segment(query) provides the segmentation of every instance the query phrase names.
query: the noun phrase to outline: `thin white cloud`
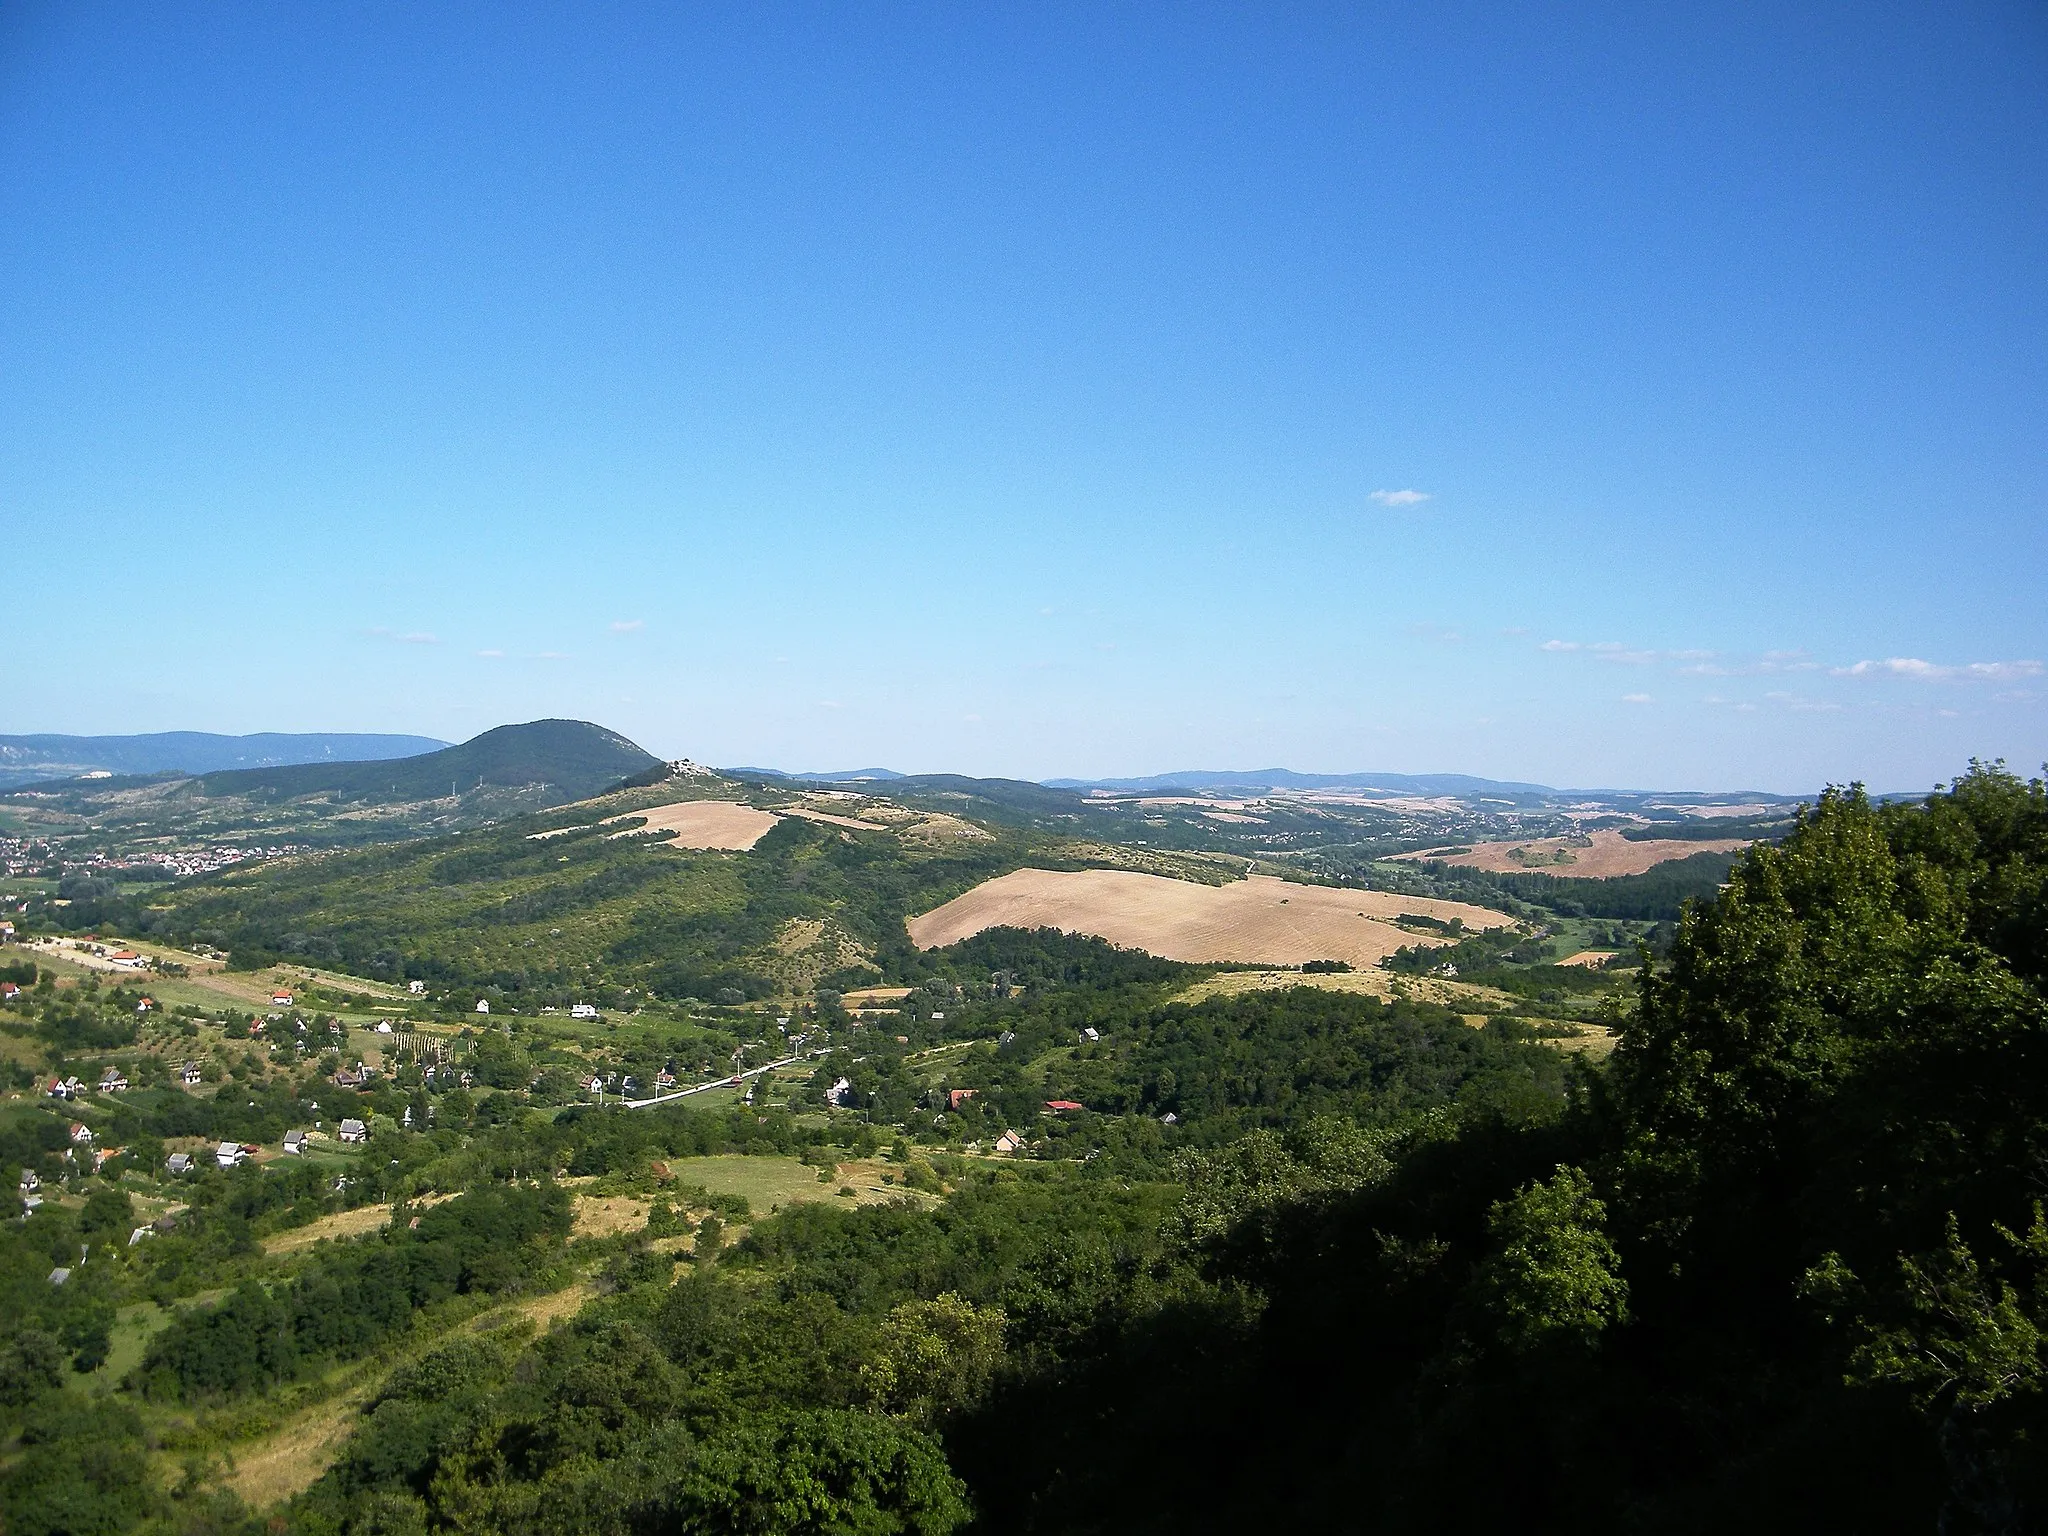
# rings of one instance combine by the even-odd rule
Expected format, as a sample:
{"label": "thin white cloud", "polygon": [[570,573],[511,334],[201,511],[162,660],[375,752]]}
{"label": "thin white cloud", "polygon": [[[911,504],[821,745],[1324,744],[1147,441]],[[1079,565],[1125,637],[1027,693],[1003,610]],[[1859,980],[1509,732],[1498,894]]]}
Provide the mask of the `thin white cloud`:
{"label": "thin white cloud", "polygon": [[1650,694],[1637,692],[1622,695],[1622,702],[1635,705],[1645,705],[1653,703],[1654,699]]}
{"label": "thin white cloud", "polygon": [[479,658],[502,659],[506,653],[501,649],[492,648],[479,650],[476,654]]}
{"label": "thin white cloud", "polygon": [[838,710],[844,707],[840,701],[832,700],[820,700],[817,707],[834,710]]}
{"label": "thin white cloud", "polygon": [[1382,507],[1401,508],[1418,505],[1431,499],[1431,494],[1412,489],[1379,489],[1369,493],[1368,499]]}
{"label": "thin white cloud", "polygon": [[638,631],[644,628],[644,620],[638,619],[613,621],[609,627],[613,633],[624,633]]}
{"label": "thin white cloud", "polygon": [[412,632],[397,637],[400,643],[413,644],[435,645],[440,643],[438,637],[431,633],[423,632]]}
{"label": "thin white cloud", "polygon": [[1911,657],[1893,657],[1880,660],[1861,660],[1849,666],[1830,669],[1833,676],[1844,677],[1893,677],[1932,682],[2004,682],[2043,676],[2048,667],[2040,660],[1998,661],[1948,665]]}
{"label": "thin white cloud", "polygon": [[543,651],[536,654],[534,659],[551,660],[569,659],[568,653],[556,651]]}

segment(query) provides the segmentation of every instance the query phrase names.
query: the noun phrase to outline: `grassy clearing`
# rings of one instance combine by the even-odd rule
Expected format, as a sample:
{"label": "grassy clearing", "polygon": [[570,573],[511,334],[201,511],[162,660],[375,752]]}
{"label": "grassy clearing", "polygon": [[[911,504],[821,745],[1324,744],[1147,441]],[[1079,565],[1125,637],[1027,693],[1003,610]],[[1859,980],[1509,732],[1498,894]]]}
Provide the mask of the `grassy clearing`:
{"label": "grassy clearing", "polygon": [[[827,1181],[819,1181],[820,1170],[786,1157],[723,1155],[669,1160],[668,1167],[679,1182],[700,1185],[715,1194],[734,1194],[746,1197],[756,1217],[765,1216],[781,1205],[821,1201],[851,1205],[883,1203],[912,1193],[883,1181],[883,1174],[895,1175],[895,1166],[872,1160],[851,1160],[838,1164]],[[852,1186],[857,1193],[852,1198],[837,1195],[838,1188]]]}

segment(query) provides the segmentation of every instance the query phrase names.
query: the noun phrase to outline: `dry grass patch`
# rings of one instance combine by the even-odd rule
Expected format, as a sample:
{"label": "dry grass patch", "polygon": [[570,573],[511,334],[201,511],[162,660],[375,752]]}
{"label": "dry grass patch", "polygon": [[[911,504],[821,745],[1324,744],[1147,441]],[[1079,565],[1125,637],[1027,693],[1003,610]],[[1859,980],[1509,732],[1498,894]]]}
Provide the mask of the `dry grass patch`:
{"label": "dry grass patch", "polygon": [[640,1230],[645,1226],[651,1200],[630,1196],[598,1196],[578,1195],[573,1205],[572,1238],[602,1238]]}
{"label": "dry grass patch", "polygon": [[1307,974],[1290,970],[1230,971],[1198,981],[1174,996],[1174,1001],[1194,1004],[1213,998],[1298,987],[1369,996],[1386,1002],[1401,998],[1448,1007],[1461,1012],[1476,1009],[1488,1011],[1467,1015],[1483,1022],[1490,1012],[1509,1012],[1517,1000],[1495,989],[1436,977],[1403,976],[1374,968],[1364,972]]}
{"label": "dry grass patch", "polygon": [[[336,1213],[265,1238],[261,1241],[265,1254],[273,1256],[309,1247],[324,1239],[344,1239],[358,1237],[380,1230],[389,1223],[393,1210],[392,1205],[373,1205]],[[455,1197],[450,1194],[433,1193],[415,1197],[411,1203],[416,1211]]]}
{"label": "dry grass patch", "polygon": [[1403,946],[1441,942],[1400,929],[1392,920],[1407,912],[1447,922],[1456,917],[1471,929],[1501,927],[1509,921],[1500,913],[1463,903],[1331,887],[1304,886],[1261,875],[1215,887],[1122,870],[1052,871],[1026,868],[990,881],[909,922],[910,937],[922,948],[943,947],[992,927],[1051,928],[1101,937],[1118,945],[1185,962],[1261,961],[1296,965],[1315,959],[1343,960],[1364,971]]}

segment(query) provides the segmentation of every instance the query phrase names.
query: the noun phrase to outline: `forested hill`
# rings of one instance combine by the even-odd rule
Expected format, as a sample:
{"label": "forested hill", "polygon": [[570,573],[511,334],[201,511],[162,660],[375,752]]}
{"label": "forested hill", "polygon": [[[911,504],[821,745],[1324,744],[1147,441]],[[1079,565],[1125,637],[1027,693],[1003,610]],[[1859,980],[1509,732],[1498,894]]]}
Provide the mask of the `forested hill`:
{"label": "forested hill", "polygon": [[658,766],[661,761],[622,735],[586,721],[543,720],[494,728],[460,745],[399,760],[313,764],[208,773],[199,781],[210,796],[270,792],[285,798],[326,792],[371,802],[412,802],[469,790],[484,785],[511,788],[533,785],[549,785],[556,803],[589,797]]}

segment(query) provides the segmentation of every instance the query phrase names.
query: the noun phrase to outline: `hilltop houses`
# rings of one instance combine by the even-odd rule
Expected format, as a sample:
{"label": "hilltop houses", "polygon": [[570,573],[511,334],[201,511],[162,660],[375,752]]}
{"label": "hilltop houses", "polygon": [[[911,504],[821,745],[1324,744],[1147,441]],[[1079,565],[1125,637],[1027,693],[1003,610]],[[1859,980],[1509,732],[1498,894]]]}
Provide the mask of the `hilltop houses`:
{"label": "hilltop houses", "polygon": [[283,1139],[283,1151],[290,1155],[299,1155],[303,1153],[308,1141],[308,1134],[305,1130],[295,1129],[287,1132]]}
{"label": "hilltop houses", "polygon": [[145,969],[149,963],[146,957],[132,950],[124,949],[105,956],[107,964],[125,969]]}
{"label": "hilltop houses", "polygon": [[102,1093],[116,1093],[126,1091],[130,1084],[125,1075],[117,1067],[109,1066],[105,1071],[98,1085],[98,1091]]}
{"label": "hilltop houses", "polygon": [[594,1020],[600,1017],[598,1008],[594,1004],[584,1003],[574,1003],[571,1008],[570,1012],[572,1019],[585,1020]]}
{"label": "hilltop houses", "polygon": [[172,1175],[181,1176],[191,1172],[194,1165],[192,1157],[186,1152],[178,1152],[170,1155],[166,1162],[166,1171]]}
{"label": "hilltop houses", "polygon": [[68,1128],[69,1141],[75,1146],[91,1146],[94,1140],[94,1134],[88,1126],[79,1122],[71,1122]]}
{"label": "hilltop houses", "polygon": [[290,1008],[294,1001],[293,994],[288,991],[279,990],[273,993],[271,1000],[272,1006],[278,1008]]}
{"label": "hilltop houses", "polygon": [[246,1159],[247,1154],[241,1144],[229,1141],[221,1141],[216,1148],[216,1158],[219,1168],[226,1170],[240,1166]]}
{"label": "hilltop houses", "polygon": [[202,1079],[202,1068],[198,1062],[189,1060],[183,1063],[180,1072],[180,1079],[183,1085],[188,1087],[200,1085]]}
{"label": "hilltop houses", "polygon": [[368,1134],[365,1122],[355,1118],[345,1118],[339,1123],[339,1140],[344,1143],[352,1144],[366,1142]]}

